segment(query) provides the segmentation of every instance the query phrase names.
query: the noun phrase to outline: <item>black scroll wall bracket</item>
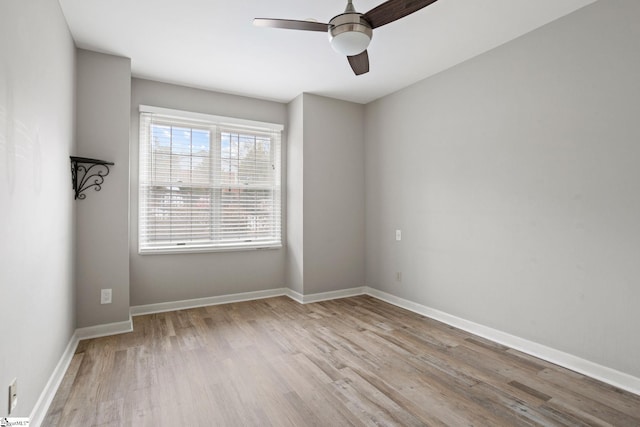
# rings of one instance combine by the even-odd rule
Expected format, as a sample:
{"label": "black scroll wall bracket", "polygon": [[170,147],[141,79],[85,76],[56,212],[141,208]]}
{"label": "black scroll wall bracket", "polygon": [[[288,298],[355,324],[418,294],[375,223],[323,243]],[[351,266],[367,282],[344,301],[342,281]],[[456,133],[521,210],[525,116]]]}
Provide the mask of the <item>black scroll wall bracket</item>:
{"label": "black scroll wall bracket", "polygon": [[70,156],[71,164],[72,183],[75,194],[75,199],[85,199],[87,195],[83,192],[92,187],[96,191],[100,191],[105,177],[110,173],[109,166],[113,166],[115,163],[100,160],[82,157],[78,157]]}

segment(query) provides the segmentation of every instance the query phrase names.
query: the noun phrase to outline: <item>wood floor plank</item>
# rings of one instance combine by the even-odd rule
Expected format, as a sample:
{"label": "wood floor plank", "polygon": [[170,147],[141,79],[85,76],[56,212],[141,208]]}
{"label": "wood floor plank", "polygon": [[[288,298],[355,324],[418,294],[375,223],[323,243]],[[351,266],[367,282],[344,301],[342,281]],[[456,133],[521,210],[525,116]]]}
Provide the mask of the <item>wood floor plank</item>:
{"label": "wood floor plank", "polygon": [[69,398],[74,383],[84,357],[84,353],[76,353],[72,358],[71,362],[52,402],[48,411],[48,415],[52,423],[57,424],[60,417],[65,409],[65,405]]}
{"label": "wood floor plank", "polygon": [[618,389],[612,388],[613,393],[602,393],[603,385],[578,373],[576,377],[570,376],[560,377],[553,371],[549,369],[545,369],[538,373],[539,377],[557,386],[575,390],[582,395],[593,400],[597,400],[623,413],[636,418],[640,418],[640,397],[636,396],[632,396]]}
{"label": "wood floor plank", "polygon": [[45,419],[43,426],[77,427],[98,426],[356,426],[640,426],[640,397],[447,325],[366,296],[302,305],[284,297],[138,316],[133,318],[133,333],[81,341]]}
{"label": "wood floor plank", "polygon": [[[471,363],[482,366],[498,375],[510,380],[514,380],[529,387],[552,397],[547,404],[547,406],[563,409],[580,419],[590,422],[592,417],[602,420],[610,420],[614,425],[627,426],[633,426],[640,425],[640,419],[629,416],[603,403],[607,398],[591,399],[581,395],[579,389],[575,389],[560,387],[539,377],[538,373],[542,371],[532,360],[524,364],[520,363],[512,363],[512,359],[491,351],[483,351],[477,352],[468,348],[460,347],[453,350],[458,357],[463,357]],[[567,381],[576,375],[574,372],[569,375],[565,374],[560,381]],[[603,384],[602,391],[606,391],[608,387]],[[609,396],[613,393],[609,391]]]}

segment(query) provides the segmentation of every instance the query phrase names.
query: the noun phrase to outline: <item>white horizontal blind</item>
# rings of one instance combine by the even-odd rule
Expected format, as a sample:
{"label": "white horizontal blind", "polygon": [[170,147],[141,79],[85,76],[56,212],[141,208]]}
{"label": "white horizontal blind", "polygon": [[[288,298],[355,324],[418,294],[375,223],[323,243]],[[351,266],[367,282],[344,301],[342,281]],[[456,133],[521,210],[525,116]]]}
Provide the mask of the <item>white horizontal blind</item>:
{"label": "white horizontal blind", "polygon": [[140,119],[139,238],[139,253],[148,253],[276,247],[281,246],[281,130],[277,127],[251,126],[231,121],[226,125],[222,120],[210,121],[202,118],[188,119],[183,114],[174,116],[164,114],[141,112]]}

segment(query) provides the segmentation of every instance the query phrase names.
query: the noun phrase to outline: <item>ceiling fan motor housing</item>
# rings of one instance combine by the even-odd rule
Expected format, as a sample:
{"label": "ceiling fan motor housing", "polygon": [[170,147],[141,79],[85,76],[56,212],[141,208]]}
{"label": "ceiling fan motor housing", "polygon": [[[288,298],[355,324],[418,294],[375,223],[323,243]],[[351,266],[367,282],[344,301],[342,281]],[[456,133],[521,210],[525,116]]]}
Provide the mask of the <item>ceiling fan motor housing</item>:
{"label": "ceiling fan motor housing", "polygon": [[359,54],[366,50],[372,38],[372,29],[370,24],[363,18],[362,14],[355,12],[348,12],[336,16],[329,21],[329,39],[333,49],[342,54],[348,56],[354,56]]}

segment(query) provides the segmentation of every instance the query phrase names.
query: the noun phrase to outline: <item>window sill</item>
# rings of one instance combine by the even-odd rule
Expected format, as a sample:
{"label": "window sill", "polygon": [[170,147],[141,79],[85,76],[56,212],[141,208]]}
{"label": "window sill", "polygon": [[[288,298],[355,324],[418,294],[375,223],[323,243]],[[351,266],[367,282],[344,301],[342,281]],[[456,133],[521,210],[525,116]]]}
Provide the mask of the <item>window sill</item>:
{"label": "window sill", "polygon": [[252,251],[275,250],[284,248],[282,244],[267,244],[263,246],[231,246],[223,247],[225,246],[213,247],[189,247],[169,248],[165,247],[163,248],[138,250],[138,254],[143,256],[152,255],[183,254],[206,253],[234,252],[245,251]]}

